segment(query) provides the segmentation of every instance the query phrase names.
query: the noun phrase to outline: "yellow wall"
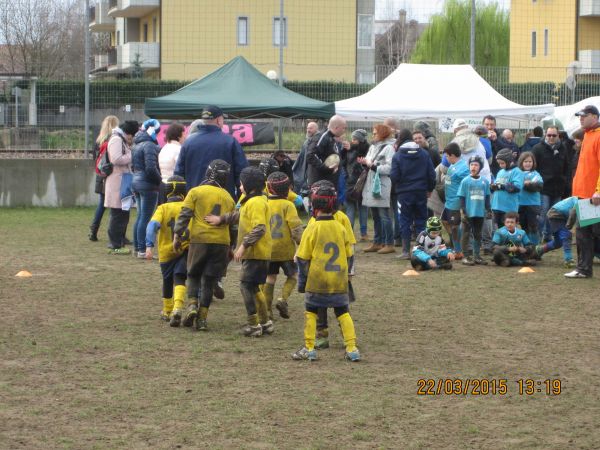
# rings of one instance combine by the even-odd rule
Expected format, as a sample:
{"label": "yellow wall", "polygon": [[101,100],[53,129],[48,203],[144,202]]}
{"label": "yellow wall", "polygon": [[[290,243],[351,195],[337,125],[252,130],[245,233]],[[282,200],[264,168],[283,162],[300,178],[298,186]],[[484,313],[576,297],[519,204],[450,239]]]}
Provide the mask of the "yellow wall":
{"label": "yellow wall", "polygon": [[579,23],[579,50],[589,50],[600,49],[600,17],[581,17]]}
{"label": "yellow wall", "polygon": [[[140,18],[140,27],[139,31],[140,41],[143,41],[144,33],[143,34],[144,24],[148,25],[148,42],[160,42],[160,10],[158,10],[146,16]],[[153,18],[156,18],[156,24],[157,28],[156,33],[156,40],[153,39]]]}
{"label": "yellow wall", "polygon": [[[196,0],[163,0],[162,7],[163,32],[161,38],[161,79],[189,80],[201,77],[218,68],[236,56],[243,56],[265,74],[269,70],[278,70],[279,50],[272,42],[272,27],[273,17],[279,17],[279,0],[233,0],[212,3],[210,8],[199,8]],[[307,80],[322,79],[354,81],[356,62],[356,2],[347,0],[329,0],[321,2],[286,1],[284,13],[288,28],[288,45],[284,49],[284,76],[289,80]],[[248,16],[248,46],[237,46],[237,16]]]}
{"label": "yellow wall", "polygon": [[[577,13],[575,0],[512,0],[510,16],[510,82],[527,82],[548,81],[561,82],[565,80],[567,65],[576,59],[576,45],[575,47]],[[532,58],[531,51],[532,31],[537,31],[537,56]],[[544,55],[544,29],[549,29],[548,40],[548,54]]]}

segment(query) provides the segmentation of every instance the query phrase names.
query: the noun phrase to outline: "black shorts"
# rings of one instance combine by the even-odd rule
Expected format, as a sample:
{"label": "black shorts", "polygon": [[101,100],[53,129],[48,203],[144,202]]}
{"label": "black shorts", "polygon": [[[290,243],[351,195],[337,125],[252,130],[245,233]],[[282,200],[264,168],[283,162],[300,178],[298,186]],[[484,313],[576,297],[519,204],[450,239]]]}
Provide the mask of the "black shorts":
{"label": "black shorts", "polygon": [[197,277],[206,276],[219,278],[224,275],[228,262],[229,245],[217,244],[191,243],[189,247],[187,260],[188,276],[193,277]]}
{"label": "black shorts", "polygon": [[177,275],[185,279],[187,274],[187,259],[188,255],[187,250],[178,257],[172,260],[165,262],[160,263],[160,267],[162,275],[164,281],[170,280],[172,284],[173,276]]}
{"label": "black shorts", "polygon": [[460,210],[453,210],[446,208],[445,208],[442,214],[442,220],[450,224],[450,225],[455,226],[460,225],[461,221],[461,214]]}
{"label": "black shorts", "polygon": [[268,267],[268,275],[278,275],[280,268],[283,270],[284,274],[288,277],[294,276],[298,271],[297,264],[292,260],[288,261],[273,261],[269,262]]}
{"label": "black shorts", "polygon": [[259,285],[260,284],[265,284],[268,270],[268,265],[269,261],[265,260],[249,259],[243,259],[242,262],[242,268],[240,276],[240,281]]}

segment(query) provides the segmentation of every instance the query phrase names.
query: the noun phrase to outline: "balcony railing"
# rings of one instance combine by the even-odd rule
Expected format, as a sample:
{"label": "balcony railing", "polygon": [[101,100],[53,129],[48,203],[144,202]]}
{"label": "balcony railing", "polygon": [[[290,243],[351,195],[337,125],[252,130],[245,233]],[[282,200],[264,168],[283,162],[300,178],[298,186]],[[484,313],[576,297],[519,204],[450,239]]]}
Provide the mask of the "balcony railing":
{"label": "balcony railing", "polygon": [[108,58],[108,65],[109,67],[118,65],[117,64],[117,48],[114,47],[109,49],[107,54]]}
{"label": "balcony railing", "polygon": [[92,32],[107,32],[114,31],[115,27],[115,19],[109,16],[108,13],[110,6],[107,0],[96,2],[95,6],[90,8],[90,20],[89,27]]}
{"label": "balcony railing", "polygon": [[160,6],[160,0],[110,0],[110,14],[112,17],[139,18],[144,16],[159,8]]}
{"label": "balcony railing", "polygon": [[596,16],[600,16],[600,0],[580,0],[579,7],[579,12],[580,16],[585,17]]}

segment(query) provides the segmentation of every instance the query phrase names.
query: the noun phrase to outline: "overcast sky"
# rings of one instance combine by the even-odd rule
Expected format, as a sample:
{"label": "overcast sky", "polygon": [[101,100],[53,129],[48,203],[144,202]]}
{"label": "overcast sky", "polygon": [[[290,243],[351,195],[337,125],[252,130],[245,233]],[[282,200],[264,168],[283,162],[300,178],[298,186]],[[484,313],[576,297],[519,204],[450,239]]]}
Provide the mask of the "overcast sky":
{"label": "overcast sky", "polygon": [[[429,16],[435,13],[440,12],[444,4],[444,0],[375,0],[376,8],[376,19],[392,19],[397,18],[399,9],[405,9],[409,19],[416,19],[421,22],[428,20]],[[510,0],[498,0],[494,2],[504,9],[510,9]],[[482,0],[486,3],[492,3],[492,0]]]}

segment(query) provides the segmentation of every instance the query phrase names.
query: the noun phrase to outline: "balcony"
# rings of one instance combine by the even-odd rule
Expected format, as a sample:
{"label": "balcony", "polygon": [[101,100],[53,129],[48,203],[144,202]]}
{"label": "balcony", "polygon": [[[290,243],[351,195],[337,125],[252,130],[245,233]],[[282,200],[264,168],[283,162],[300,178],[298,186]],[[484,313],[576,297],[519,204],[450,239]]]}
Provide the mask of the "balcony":
{"label": "balcony", "polygon": [[95,32],[109,32],[114,31],[115,27],[115,18],[108,16],[109,6],[109,1],[98,1],[94,6],[90,8],[89,17],[89,27],[90,31]]}
{"label": "balcony", "polygon": [[137,55],[139,55],[139,61],[141,68],[146,70],[159,68],[159,43],[129,42],[129,43],[116,47],[116,59],[115,64],[111,64],[110,57],[108,71],[125,72],[132,70],[134,68]]}
{"label": "balcony", "polygon": [[580,17],[589,17],[600,16],[600,0],[580,0],[579,7],[579,11]]}
{"label": "balcony", "polygon": [[581,74],[600,74],[600,50],[579,50],[579,61],[581,65]]}
{"label": "balcony", "polygon": [[139,18],[144,16],[159,8],[160,6],[160,0],[109,0],[109,9],[108,14],[112,17],[135,18]]}

